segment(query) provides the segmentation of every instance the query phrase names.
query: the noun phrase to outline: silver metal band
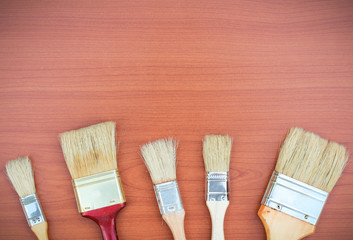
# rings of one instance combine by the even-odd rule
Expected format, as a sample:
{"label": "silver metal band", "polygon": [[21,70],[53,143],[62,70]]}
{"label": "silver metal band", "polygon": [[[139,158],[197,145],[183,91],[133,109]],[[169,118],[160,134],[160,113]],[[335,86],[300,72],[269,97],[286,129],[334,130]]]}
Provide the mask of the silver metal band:
{"label": "silver metal band", "polygon": [[315,226],[317,222],[328,196],[328,193],[324,191],[309,185],[280,173],[274,171],[265,193],[265,194],[262,200],[262,204],[294,217],[301,220],[309,223]]}
{"label": "silver metal band", "polygon": [[228,172],[207,172],[206,179],[206,201],[229,201],[229,177]]}
{"label": "silver metal band", "polygon": [[177,211],[183,210],[183,207],[180,195],[178,186],[177,181],[171,181],[166,183],[158,184],[154,185],[154,188],[158,204],[162,215]]}
{"label": "silver metal band", "polygon": [[43,212],[38,198],[36,194],[37,193],[34,193],[19,199],[26,217],[28,223],[30,227],[43,222],[45,221],[44,213]]}

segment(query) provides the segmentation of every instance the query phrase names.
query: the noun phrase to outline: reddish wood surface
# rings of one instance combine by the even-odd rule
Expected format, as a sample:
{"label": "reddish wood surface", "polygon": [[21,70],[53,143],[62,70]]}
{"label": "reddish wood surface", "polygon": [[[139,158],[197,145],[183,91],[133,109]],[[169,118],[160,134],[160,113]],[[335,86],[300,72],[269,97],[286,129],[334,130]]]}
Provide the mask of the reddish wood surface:
{"label": "reddish wood surface", "polygon": [[[232,197],[225,221],[225,234],[227,239],[265,239],[265,231],[257,214],[262,196],[274,166],[279,145],[289,127],[300,126],[343,144],[353,153],[353,1],[343,1],[188,1],[136,0],[124,1],[34,1],[3,0],[0,4],[0,159],[3,170],[7,161],[29,153],[34,166],[38,192],[49,223],[49,236],[53,239],[101,239],[100,230],[93,221],[81,217],[77,210],[69,173],[64,162],[58,139],[58,133],[108,120],[117,121],[119,146],[118,164],[128,204],[118,217],[118,232],[121,240],[158,239],[172,239],[171,234],[159,212],[148,173],[139,155],[139,147],[148,141],[174,135],[179,141],[177,176],[186,213],[185,222],[187,239],[211,239],[211,222],[204,198],[204,169],[201,151],[201,140],[206,133],[228,133],[234,137],[231,164],[231,185]],[[328,200],[314,235],[307,238],[324,240],[333,239],[347,240],[353,238],[353,163],[347,167]],[[0,239],[35,239],[26,222],[16,194],[2,170],[0,177]]]}

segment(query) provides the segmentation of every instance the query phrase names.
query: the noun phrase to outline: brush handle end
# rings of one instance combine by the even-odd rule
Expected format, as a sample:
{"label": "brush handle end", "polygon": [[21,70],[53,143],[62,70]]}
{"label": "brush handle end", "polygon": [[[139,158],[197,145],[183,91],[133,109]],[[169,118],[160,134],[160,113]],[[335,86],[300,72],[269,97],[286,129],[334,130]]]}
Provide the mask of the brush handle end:
{"label": "brush handle end", "polygon": [[174,239],[175,240],[186,240],[184,228],[184,223],[185,211],[183,210],[179,211],[173,212],[167,214],[163,214],[162,217],[164,220],[168,225],[172,232]]}
{"label": "brush handle end", "polygon": [[37,224],[31,227],[31,229],[35,234],[39,240],[46,240],[50,239],[48,237],[48,225],[46,221],[43,222],[38,224]]}
{"label": "brush handle end", "polygon": [[120,210],[125,207],[126,203],[123,203],[115,205],[94,210],[81,213],[82,216],[94,220],[99,226],[102,232],[103,238],[105,240],[118,240],[116,229],[116,217]]}
{"label": "brush handle end", "polygon": [[211,216],[212,224],[212,240],[224,240],[224,220],[225,214],[229,204],[229,201],[206,201],[206,204],[209,210]]}
{"label": "brush handle end", "polygon": [[267,240],[284,240],[282,239],[291,240],[298,240],[303,238],[309,235],[314,233],[315,229],[315,226],[276,210],[261,204],[260,210],[259,208],[258,214],[266,230]]}

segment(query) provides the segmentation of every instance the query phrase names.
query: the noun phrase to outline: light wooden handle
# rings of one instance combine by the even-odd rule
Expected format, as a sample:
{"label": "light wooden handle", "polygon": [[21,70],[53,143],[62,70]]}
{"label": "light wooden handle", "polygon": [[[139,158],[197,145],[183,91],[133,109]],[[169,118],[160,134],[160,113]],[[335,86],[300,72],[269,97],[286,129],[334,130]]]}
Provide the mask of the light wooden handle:
{"label": "light wooden handle", "polygon": [[172,232],[174,239],[175,240],[186,240],[184,229],[184,223],[185,211],[183,210],[179,211],[173,212],[172,213],[164,214],[162,216],[164,220],[168,225]]}
{"label": "light wooden handle", "polygon": [[35,234],[39,240],[46,240],[50,239],[48,237],[48,225],[46,221],[35,225],[31,227],[31,229]]}
{"label": "light wooden handle", "polygon": [[315,229],[315,226],[276,210],[266,206],[262,205],[259,210],[258,214],[266,230],[267,240],[296,240],[301,239],[309,235],[314,233]]}
{"label": "light wooden handle", "polygon": [[224,226],[223,228],[225,214],[228,206],[229,205],[229,201],[206,201],[206,204],[209,210],[211,216],[212,224],[212,240],[224,240]]}

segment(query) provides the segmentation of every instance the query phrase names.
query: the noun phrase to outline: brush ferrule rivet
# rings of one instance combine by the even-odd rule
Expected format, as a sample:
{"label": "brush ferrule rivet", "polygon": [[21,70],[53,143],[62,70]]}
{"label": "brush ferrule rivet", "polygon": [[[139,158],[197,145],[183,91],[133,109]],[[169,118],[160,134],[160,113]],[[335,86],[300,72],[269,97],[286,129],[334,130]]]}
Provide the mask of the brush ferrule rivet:
{"label": "brush ferrule rivet", "polygon": [[157,200],[161,214],[166,214],[177,211],[183,210],[183,207],[177,182],[178,181],[172,181],[168,182],[154,185],[154,188]]}
{"label": "brush ferrule rivet", "polygon": [[206,177],[206,201],[229,201],[229,176],[228,172],[207,172]]}
{"label": "brush ferrule rivet", "polygon": [[26,217],[28,223],[30,227],[43,222],[45,221],[44,213],[43,212],[38,198],[36,194],[34,193],[19,199]]}
{"label": "brush ferrule rivet", "polygon": [[316,224],[326,201],[328,196],[328,193],[320,189],[314,187],[280,173],[274,171],[265,193],[265,194],[262,200],[262,204],[287,214],[296,218],[316,226]]}

